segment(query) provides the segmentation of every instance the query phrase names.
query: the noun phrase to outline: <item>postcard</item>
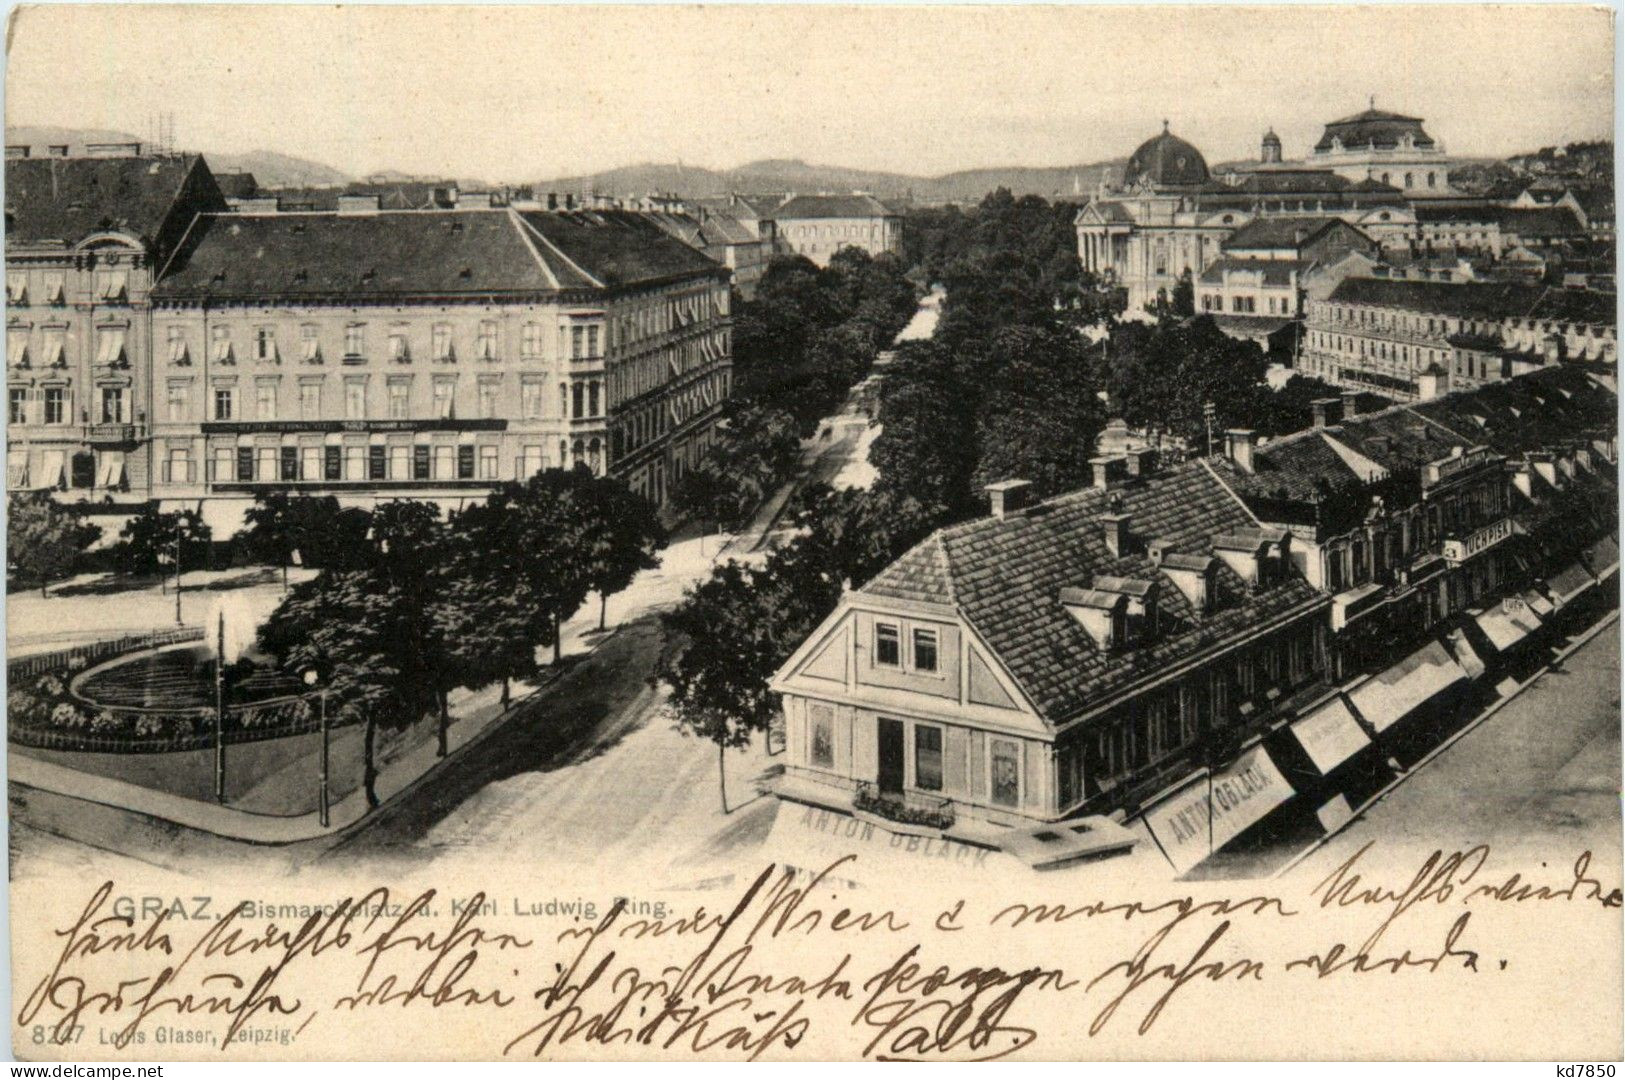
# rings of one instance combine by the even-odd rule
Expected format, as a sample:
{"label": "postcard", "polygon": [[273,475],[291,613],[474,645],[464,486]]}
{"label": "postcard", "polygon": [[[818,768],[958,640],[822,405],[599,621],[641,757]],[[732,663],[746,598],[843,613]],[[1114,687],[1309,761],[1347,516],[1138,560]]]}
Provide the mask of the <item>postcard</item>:
{"label": "postcard", "polygon": [[38,1062],[456,1060],[460,1061],[1617,1060],[1622,1052],[1618,406],[1613,13],[1579,6],[41,6],[12,12],[6,89],[7,749],[13,1054]]}

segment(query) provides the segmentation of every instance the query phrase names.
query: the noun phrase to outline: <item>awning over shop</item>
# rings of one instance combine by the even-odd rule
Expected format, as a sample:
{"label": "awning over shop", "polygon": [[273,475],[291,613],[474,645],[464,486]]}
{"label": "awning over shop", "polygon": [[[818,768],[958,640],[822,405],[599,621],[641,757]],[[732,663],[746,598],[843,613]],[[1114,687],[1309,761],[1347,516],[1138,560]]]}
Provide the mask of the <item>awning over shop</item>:
{"label": "awning over shop", "polygon": [[1618,570],[1619,554],[1617,541],[1611,536],[1606,536],[1587,548],[1585,553],[1587,565],[1598,580],[1604,579]]}
{"label": "awning over shop", "polygon": [[1143,817],[1155,839],[1176,871],[1185,873],[1292,797],[1294,790],[1261,744],[1242,753],[1233,763],[1212,775],[1211,790],[1208,779],[1202,776],[1144,812]]}
{"label": "awning over shop", "polygon": [[1578,563],[1572,563],[1547,581],[1548,590],[1555,606],[1559,608],[1572,602],[1596,583],[1591,574]]}
{"label": "awning over shop", "polygon": [[1369,679],[1346,695],[1354,707],[1378,732],[1384,731],[1420,707],[1433,697],[1466,679],[1466,673],[1440,642],[1432,642],[1385,671]]}
{"label": "awning over shop", "polygon": [[1477,679],[1485,673],[1486,667],[1482,659],[1467,638],[1464,630],[1457,628],[1444,634],[1444,643],[1470,679]]}
{"label": "awning over shop", "polygon": [[1359,725],[1343,698],[1339,695],[1292,724],[1290,729],[1314,765],[1323,775],[1328,774],[1359,751],[1370,744],[1370,739]]}
{"label": "awning over shop", "polygon": [[254,504],[252,498],[211,498],[203,500],[198,508],[203,522],[211,531],[212,539],[217,542],[229,539],[245,528],[244,513]]}
{"label": "awning over shop", "polygon": [[1555,609],[1551,601],[1537,591],[1530,589],[1522,593],[1521,597],[1525,603],[1537,616],[1544,617],[1551,614]]}
{"label": "awning over shop", "polygon": [[1475,621],[1498,652],[1505,652],[1519,643],[1541,626],[1540,619],[1522,599],[1509,597],[1499,605],[1493,607],[1477,616]]}

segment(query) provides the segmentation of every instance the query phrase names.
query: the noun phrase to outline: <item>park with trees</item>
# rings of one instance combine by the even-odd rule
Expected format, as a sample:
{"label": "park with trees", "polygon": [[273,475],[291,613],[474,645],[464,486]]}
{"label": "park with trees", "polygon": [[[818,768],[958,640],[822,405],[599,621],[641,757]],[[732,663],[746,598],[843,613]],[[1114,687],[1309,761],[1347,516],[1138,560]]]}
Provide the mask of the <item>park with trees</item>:
{"label": "park with trees", "polygon": [[881,428],[869,452],[877,478],[868,490],[802,491],[793,512],[794,535],[757,566],[724,563],[664,619],[669,642],[657,675],[670,689],[670,710],[678,727],[732,748],[767,730],[780,706],[766,686],[773,672],[837,605],[843,589],[858,587],[935,529],[987,513],[984,486],[1010,477],[1029,480],[1040,498],[1089,484],[1089,461],[1108,418],[1119,417],[1197,455],[1208,452],[1206,407],[1212,405],[1215,432],[1238,427],[1273,436],[1309,426],[1312,401],[1339,392],[1318,380],[1293,375],[1278,390],[1267,383],[1269,359],[1257,344],[1226,336],[1210,317],[1193,315],[1181,291],[1142,318],[1126,319],[1121,293],[1081,269],[1076,258],[1075,205],[999,190],[974,207],[912,211],[904,231],[904,258],[915,284],[944,290],[941,315],[931,339],[900,344],[881,384],[877,421]]}

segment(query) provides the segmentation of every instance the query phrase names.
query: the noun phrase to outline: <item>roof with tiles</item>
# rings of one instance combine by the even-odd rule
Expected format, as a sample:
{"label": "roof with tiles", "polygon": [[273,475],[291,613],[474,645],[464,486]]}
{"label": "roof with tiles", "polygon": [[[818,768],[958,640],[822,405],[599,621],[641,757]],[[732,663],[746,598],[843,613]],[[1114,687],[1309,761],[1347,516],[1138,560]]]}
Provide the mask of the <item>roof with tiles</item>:
{"label": "roof with tiles", "polygon": [[[904,555],[859,591],[860,595],[951,604],[991,648],[1046,720],[1058,724],[1149,678],[1276,619],[1319,604],[1318,593],[1293,576],[1254,593],[1222,562],[1215,565],[1218,604],[1208,614],[1197,614],[1176,587],[1157,590],[1161,630],[1153,642],[1126,650],[1101,651],[1060,601],[1063,588],[1089,591],[1105,577],[1158,581],[1159,573],[1145,550],[1145,541],[1162,540],[1170,553],[1210,557],[1214,535],[1255,530],[1256,523],[1231,491],[1242,476],[1228,461],[1194,461],[1111,493],[1085,488],[1001,519],[986,518],[940,530]],[[1115,557],[1106,546],[1101,516],[1115,509],[1132,517],[1132,551]]]}
{"label": "roof with tiles", "polygon": [[1348,277],[1340,283],[1328,298],[1331,303],[1348,303],[1467,318],[1497,321],[1507,318],[1543,318],[1613,325],[1615,321],[1615,294],[1583,290],[1570,290],[1511,282],[1473,282],[1457,283],[1407,279]]}
{"label": "roof with tiles", "polygon": [[1250,271],[1261,275],[1264,284],[1270,286],[1285,287],[1293,284],[1293,274],[1301,274],[1316,265],[1314,260],[1296,259],[1253,259],[1233,257],[1222,257],[1213,261],[1200,275],[1200,281],[1206,284],[1222,284],[1229,273]]}
{"label": "roof with tiles", "polygon": [[[7,159],[5,165],[6,246],[19,248],[52,240],[74,246],[95,233],[118,231],[152,244],[170,215],[190,175],[202,162],[196,154],[165,157],[49,158]],[[223,198],[218,201],[218,209],[226,209]]]}
{"label": "roof with tiles", "polygon": [[153,293],[155,299],[268,299],[303,300],[431,295],[533,295],[663,280],[685,274],[726,272],[640,215],[621,212],[527,213],[491,210],[199,215]]}
{"label": "roof with tiles", "polygon": [[1448,455],[1455,446],[1485,445],[1497,453],[1514,457],[1616,430],[1618,397],[1572,366],[1556,365],[1513,379],[1423,402],[1395,406],[1320,429],[1310,429],[1266,443],[1254,452],[1255,473],[1238,479],[1237,486],[1248,498],[1312,504],[1360,488],[1359,474],[1326,441],[1333,438],[1393,472],[1415,468]]}
{"label": "roof with tiles", "polygon": [[1327,216],[1303,217],[1259,217],[1243,226],[1222,241],[1222,250],[1286,250],[1297,251],[1324,230],[1346,224],[1339,218]]}
{"label": "roof with tiles", "polygon": [[772,211],[771,216],[778,221],[807,219],[866,218],[895,217],[898,213],[870,195],[855,194],[851,195],[794,195]]}
{"label": "roof with tiles", "polygon": [[540,293],[592,284],[560,258],[545,263],[505,210],[436,212],[415,211],[338,214],[200,215],[153,293],[155,299],[305,299],[432,294]]}

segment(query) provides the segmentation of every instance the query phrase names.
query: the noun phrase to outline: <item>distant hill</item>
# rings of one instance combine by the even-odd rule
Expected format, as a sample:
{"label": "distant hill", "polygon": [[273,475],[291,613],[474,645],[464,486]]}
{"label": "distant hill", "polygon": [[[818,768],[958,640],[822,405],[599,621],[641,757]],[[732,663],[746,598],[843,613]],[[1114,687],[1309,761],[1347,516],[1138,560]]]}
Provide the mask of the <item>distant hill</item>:
{"label": "distant hill", "polygon": [[1121,169],[1121,161],[1057,167],[999,167],[959,171],[938,176],[920,176],[810,164],[795,158],[757,161],[731,170],[715,170],[679,164],[646,163],[594,173],[539,181],[537,192],[592,192],[610,195],[636,195],[664,191],[694,197],[735,192],[807,193],[865,191],[882,198],[912,198],[918,202],[975,201],[1002,185],[1017,195],[1085,197],[1094,191],[1103,173]]}
{"label": "distant hill", "polygon": [[[269,187],[298,186],[327,186],[347,183],[351,178],[342,172],[319,162],[270,151],[255,151],[238,154],[216,152],[205,149],[203,153],[212,169],[218,172],[252,171],[259,185]],[[104,142],[143,142],[139,136],[120,131],[42,126],[16,126],[6,129],[6,143],[10,145],[25,144],[35,148],[35,153],[42,153],[46,145],[67,144],[73,154],[81,153],[86,144]]]}

